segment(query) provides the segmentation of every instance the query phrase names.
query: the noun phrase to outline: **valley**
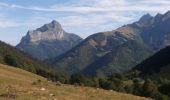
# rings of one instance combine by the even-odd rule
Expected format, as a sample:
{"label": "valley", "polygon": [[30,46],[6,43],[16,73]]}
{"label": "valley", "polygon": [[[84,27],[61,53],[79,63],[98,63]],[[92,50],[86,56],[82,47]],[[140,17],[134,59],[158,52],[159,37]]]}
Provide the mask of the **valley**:
{"label": "valley", "polygon": [[170,17],[170,6],[169,8],[170,1],[166,0],[155,1],[151,0],[141,0],[137,1],[133,0],[86,0],[82,1],[70,0],[43,0],[30,1],[14,0],[3,0],[0,3],[0,82],[0,100],[170,100]]}

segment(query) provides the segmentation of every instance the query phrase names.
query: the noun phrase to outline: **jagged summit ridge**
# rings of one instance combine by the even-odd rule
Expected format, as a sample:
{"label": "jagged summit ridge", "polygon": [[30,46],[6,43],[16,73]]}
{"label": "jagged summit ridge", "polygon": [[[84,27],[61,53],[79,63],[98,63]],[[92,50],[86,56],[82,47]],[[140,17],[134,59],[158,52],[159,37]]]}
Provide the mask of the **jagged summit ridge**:
{"label": "jagged summit ridge", "polygon": [[140,21],[146,21],[152,19],[153,18],[149,13],[144,15],[140,18]]}
{"label": "jagged summit ridge", "polygon": [[50,23],[49,24],[45,24],[45,25],[41,27],[36,29],[37,30],[29,31],[27,32],[27,36],[29,39],[29,41],[35,43],[33,42],[38,42],[44,40],[62,40],[64,38],[64,34],[66,33],[63,29],[61,25],[61,24],[54,20]]}

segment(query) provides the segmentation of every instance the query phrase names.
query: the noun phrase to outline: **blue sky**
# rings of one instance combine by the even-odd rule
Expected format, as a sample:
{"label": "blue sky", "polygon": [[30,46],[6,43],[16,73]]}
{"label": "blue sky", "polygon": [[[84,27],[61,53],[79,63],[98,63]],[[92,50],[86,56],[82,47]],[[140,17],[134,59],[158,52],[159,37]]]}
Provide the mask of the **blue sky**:
{"label": "blue sky", "polygon": [[64,29],[68,32],[77,34],[84,38],[94,33],[112,30],[120,26],[136,21],[144,14],[149,13],[154,16],[157,13],[164,13],[170,10],[170,0],[0,0],[0,40],[4,41],[13,45],[16,45],[20,40],[27,32],[29,30],[33,30],[43,25],[43,24],[51,22],[53,20],[60,22]]}

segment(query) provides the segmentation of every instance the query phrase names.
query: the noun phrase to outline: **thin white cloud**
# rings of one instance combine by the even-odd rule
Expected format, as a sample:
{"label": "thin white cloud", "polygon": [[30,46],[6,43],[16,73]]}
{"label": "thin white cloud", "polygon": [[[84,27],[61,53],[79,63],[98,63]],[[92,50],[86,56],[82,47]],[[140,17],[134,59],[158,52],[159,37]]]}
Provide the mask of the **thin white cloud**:
{"label": "thin white cloud", "polygon": [[170,1],[168,0],[140,0],[137,2],[143,4],[147,4],[156,5],[154,4],[163,5],[169,5],[170,3]]}
{"label": "thin white cloud", "polygon": [[[12,4],[11,4],[0,2],[0,7],[14,8],[18,9],[22,9],[35,11],[46,12],[68,12],[81,13],[86,14],[91,16],[71,15],[67,16],[62,18],[62,20],[66,20],[66,26],[81,25],[85,25],[89,26],[98,24],[100,25],[112,20],[112,22],[119,23],[125,23],[133,19],[134,16],[129,17],[125,16],[121,13],[128,13],[133,12],[131,13],[142,12],[159,12],[163,13],[170,9],[170,1],[168,0],[161,0],[157,1],[153,0],[140,0],[131,2],[127,0],[80,0],[77,4],[77,0],[72,0],[72,2],[65,4],[62,5],[56,4],[49,6],[45,7],[37,6],[28,6],[28,7],[20,5]],[[10,27],[18,25],[13,21],[6,21],[2,20],[0,23],[0,27]],[[26,26],[27,25],[35,26],[36,25],[31,25],[32,22],[30,21],[29,20],[30,24],[27,22]],[[100,13],[101,14],[96,14],[96,13]],[[73,19],[76,19],[74,22]],[[36,19],[34,18],[33,18],[31,19]],[[156,4],[161,4],[159,5]]]}
{"label": "thin white cloud", "polygon": [[5,28],[14,27],[18,26],[16,22],[7,20],[0,20],[0,28]]}
{"label": "thin white cloud", "polygon": [[[23,21],[23,19],[19,21],[15,21],[15,18],[9,17],[9,19],[5,19],[0,17],[0,28],[4,28],[21,26],[26,27],[29,29],[34,29],[38,27],[39,27],[45,23],[47,23],[54,19],[60,22],[66,30],[67,31],[77,33],[82,36],[86,37],[94,32],[101,31],[110,30],[117,27],[120,25],[126,24],[133,21],[138,20],[135,18],[138,18],[144,13],[163,13],[169,10],[170,10],[170,0],[118,0],[70,0],[72,1],[62,4],[58,4],[43,6],[34,6],[32,5],[28,6],[24,6],[15,4],[11,4],[0,2],[0,8],[4,9],[5,8],[12,9],[16,9],[16,11],[19,9],[31,11],[33,13],[31,16],[27,16]],[[63,15],[56,15],[56,13],[64,13]],[[36,15],[37,11],[39,14]],[[86,33],[87,34],[82,34],[82,33]]]}
{"label": "thin white cloud", "polygon": [[6,16],[6,15],[1,13],[0,16],[0,28],[5,28],[16,27],[20,25],[15,21],[10,19]]}
{"label": "thin white cloud", "polygon": [[[37,11],[54,12],[71,12],[82,13],[86,13],[105,12],[111,12],[119,11],[123,12],[128,11],[140,11],[157,12],[165,12],[165,11],[170,9],[170,1],[168,0],[161,0],[157,1],[153,0],[142,0],[131,2],[130,2],[127,0],[93,0],[86,0],[88,1],[82,3],[86,3],[85,4],[75,4],[59,5],[58,4],[49,6],[48,7],[34,6],[29,6],[27,7],[19,5],[14,4],[0,3],[0,6],[3,7],[15,8],[22,9]],[[92,2],[93,2],[93,5],[87,3]],[[160,5],[155,5],[158,4]]]}

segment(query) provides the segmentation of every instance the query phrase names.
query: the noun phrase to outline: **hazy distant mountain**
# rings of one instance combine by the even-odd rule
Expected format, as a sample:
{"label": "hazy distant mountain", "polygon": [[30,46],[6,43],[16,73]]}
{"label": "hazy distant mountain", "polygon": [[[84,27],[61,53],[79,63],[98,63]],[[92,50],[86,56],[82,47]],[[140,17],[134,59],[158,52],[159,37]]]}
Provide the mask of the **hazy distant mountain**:
{"label": "hazy distant mountain", "polygon": [[47,59],[48,58],[52,58],[64,53],[68,50],[70,49],[82,41],[82,38],[74,34],[68,33],[64,31],[62,27],[58,22],[54,21],[52,21],[52,22],[43,26],[32,31],[28,31],[27,35],[23,37],[21,41],[17,46],[17,48],[26,52],[27,53],[31,54],[32,56],[41,60]]}

